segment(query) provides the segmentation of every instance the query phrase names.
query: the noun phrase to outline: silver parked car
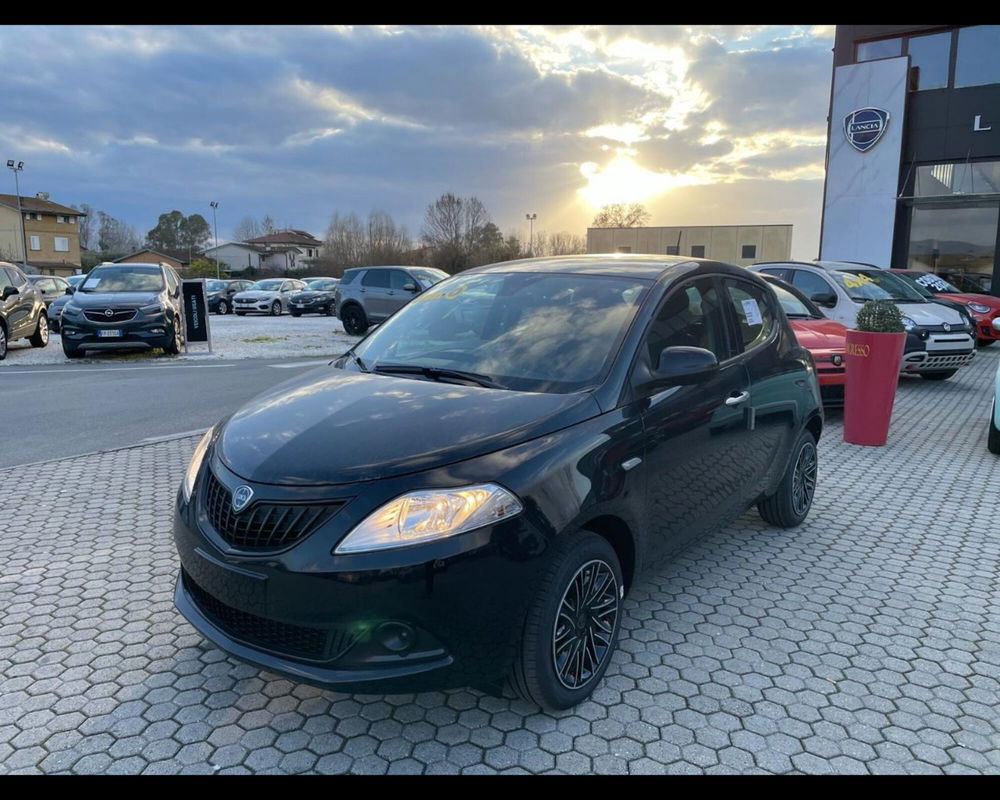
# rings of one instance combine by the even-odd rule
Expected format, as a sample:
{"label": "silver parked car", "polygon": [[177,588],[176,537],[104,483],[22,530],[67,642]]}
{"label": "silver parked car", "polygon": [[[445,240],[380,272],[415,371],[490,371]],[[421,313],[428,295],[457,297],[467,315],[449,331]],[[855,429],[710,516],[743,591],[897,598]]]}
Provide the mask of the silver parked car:
{"label": "silver parked car", "polygon": [[418,294],[450,276],[446,272],[435,268],[410,266],[372,266],[346,270],[334,294],[334,303],[337,315],[341,320],[347,333],[354,335],[364,335],[372,324],[379,324],[405,305]]}
{"label": "silver parked car", "polygon": [[234,295],[232,299],[233,309],[237,315],[242,316],[248,313],[262,313],[278,316],[284,313],[289,307],[291,295],[304,288],[306,284],[302,280],[285,278],[261,279],[247,289]]}

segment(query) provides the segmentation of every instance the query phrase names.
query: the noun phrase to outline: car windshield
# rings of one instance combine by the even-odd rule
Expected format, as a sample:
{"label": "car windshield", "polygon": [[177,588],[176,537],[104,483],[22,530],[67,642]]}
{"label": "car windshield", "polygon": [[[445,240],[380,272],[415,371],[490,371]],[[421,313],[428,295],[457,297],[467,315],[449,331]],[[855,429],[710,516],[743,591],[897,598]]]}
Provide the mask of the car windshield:
{"label": "car windshield", "polygon": [[366,369],[403,365],[474,373],[508,389],[537,392],[572,392],[596,385],[602,380],[649,284],[645,281],[629,278],[552,273],[491,273],[455,277],[416,297],[354,349]]}
{"label": "car windshield", "polygon": [[249,288],[250,290],[273,291],[279,291],[284,279],[265,279],[253,283]]}
{"label": "car windshield", "polygon": [[79,290],[85,292],[157,292],[163,290],[164,284],[162,272],[159,267],[124,266],[94,268],[80,285]]}
{"label": "car windshield", "polygon": [[774,291],[787,317],[804,318],[821,318],[822,316],[816,308],[810,303],[801,299],[788,290],[769,281],[771,287]]}
{"label": "car windshield", "polygon": [[448,273],[437,269],[413,268],[409,268],[408,271],[419,280],[425,289],[449,277]]}
{"label": "car windshield", "polygon": [[85,279],[87,275],[71,275],[66,279],[71,286],[75,286]]}
{"label": "car windshield", "polygon": [[337,287],[338,281],[330,279],[320,279],[318,280],[309,281],[306,288],[311,290],[320,291],[331,291]]}
{"label": "car windshield", "polygon": [[211,280],[206,282],[206,291],[211,292],[219,292],[225,290],[227,286],[227,282],[220,280]]}
{"label": "car windshield", "polygon": [[860,302],[871,300],[889,300],[907,302],[925,302],[925,298],[919,291],[897,276],[882,270],[850,269],[838,269],[829,271],[830,276],[843,288],[851,299]]}
{"label": "car windshield", "polygon": [[926,292],[930,297],[934,293],[953,294],[957,294],[961,293],[959,289],[936,274],[930,273],[902,273],[902,277],[910,279],[917,288]]}

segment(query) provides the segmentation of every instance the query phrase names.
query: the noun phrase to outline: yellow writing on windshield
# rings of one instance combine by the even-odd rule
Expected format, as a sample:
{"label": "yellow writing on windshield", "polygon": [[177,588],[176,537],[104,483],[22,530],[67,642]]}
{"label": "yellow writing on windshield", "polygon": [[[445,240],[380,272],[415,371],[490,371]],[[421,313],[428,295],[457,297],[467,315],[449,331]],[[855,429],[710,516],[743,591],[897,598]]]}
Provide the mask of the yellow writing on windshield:
{"label": "yellow writing on windshield", "polygon": [[869,283],[874,283],[874,280],[866,275],[862,274],[854,274],[852,275],[846,275],[843,280],[843,282],[846,288],[858,288]]}
{"label": "yellow writing on windshield", "polygon": [[412,302],[420,302],[438,299],[455,300],[469,288],[467,284],[461,283],[446,290],[428,291],[416,297]]}

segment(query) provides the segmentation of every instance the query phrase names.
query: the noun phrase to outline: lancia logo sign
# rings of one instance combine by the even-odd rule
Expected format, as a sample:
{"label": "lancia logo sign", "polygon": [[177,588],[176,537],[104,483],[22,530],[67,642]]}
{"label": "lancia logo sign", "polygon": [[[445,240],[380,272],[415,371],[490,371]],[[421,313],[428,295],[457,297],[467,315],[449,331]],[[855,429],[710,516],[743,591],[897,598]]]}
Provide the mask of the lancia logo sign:
{"label": "lancia logo sign", "polygon": [[845,135],[850,145],[860,152],[865,152],[872,148],[880,139],[888,126],[890,116],[887,111],[872,107],[866,107],[852,112],[845,117],[844,122]]}
{"label": "lancia logo sign", "polygon": [[249,503],[253,496],[253,491],[249,486],[243,485],[237,488],[233,493],[232,500],[232,507],[234,512],[238,513],[244,509]]}

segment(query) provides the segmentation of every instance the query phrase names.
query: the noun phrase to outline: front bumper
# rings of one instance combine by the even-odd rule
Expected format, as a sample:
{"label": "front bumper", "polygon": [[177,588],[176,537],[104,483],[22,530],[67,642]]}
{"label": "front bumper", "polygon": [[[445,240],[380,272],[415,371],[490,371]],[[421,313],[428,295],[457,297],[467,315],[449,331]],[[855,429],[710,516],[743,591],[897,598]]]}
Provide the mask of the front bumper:
{"label": "front bumper", "polygon": [[985,314],[979,314],[972,312],[975,318],[976,326],[976,335],[978,339],[991,341],[1000,339],[1000,313],[994,312],[993,316]]}
{"label": "front bumper", "polygon": [[[537,549],[524,554],[519,543],[538,540],[522,517],[438,542],[376,553],[332,556],[332,548],[356,522],[382,502],[373,498],[373,487],[353,487],[355,496],[319,528],[283,552],[262,555],[228,546],[211,526],[202,501],[205,466],[192,503],[185,503],[179,492],[173,534],[182,566],[175,592],[176,607],[200,633],[223,650],[247,662],[305,683],[351,691],[406,692],[475,684],[505,676],[518,646],[522,622],[544,560]],[[411,639],[404,651],[386,647],[383,636],[387,626],[407,625]],[[301,491],[261,484],[250,484],[259,498],[301,495]],[[212,471],[229,488],[245,483],[213,458]],[[396,496],[402,486],[387,489]]]}
{"label": "front bumper", "polygon": [[[83,317],[71,318],[64,315],[60,321],[60,334],[65,345],[78,349],[113,350],[147,350],[167,347],[172,343],[171,326],[163,317],[141,316],[129,321],[108,324],[96,323]],[[105,337],[98,333],[103,330],[116,330],[121,332],[121,336]]]}
{"label": "front bumper", "polygon": [[976,355],[976,339],[965,330],[949,332],[931,332],[923,331],[923,336],[908,331],[905,350],[900,370],[902,374],[953,370],[968,365]]}
{"label": "front bumper", "polygon": [[289,304],[289,308],[297,312],[306,313],[326,313],[326,309],[330,305],[332,301],[328,299],[319,299],[307,301],[297,301],[293,299]]}
{"label": "front bumper", "polygon": [[241,300],[233,300],[232,306],[235,311],[258,312],[265,312],[269,313],[272,305],[276,299],[270,299],[268,300],[257,300],[253,301]]}

